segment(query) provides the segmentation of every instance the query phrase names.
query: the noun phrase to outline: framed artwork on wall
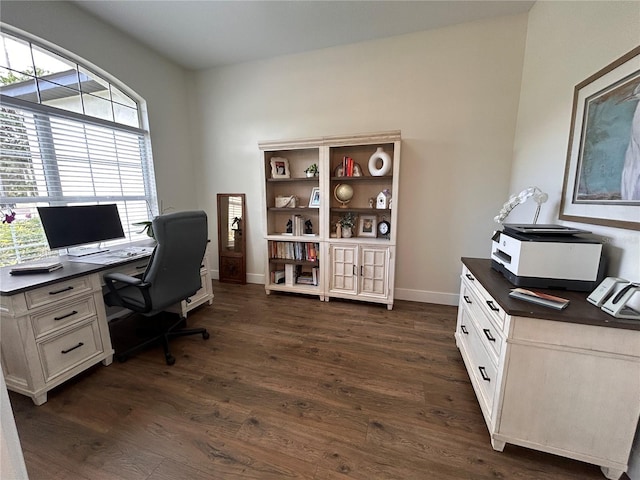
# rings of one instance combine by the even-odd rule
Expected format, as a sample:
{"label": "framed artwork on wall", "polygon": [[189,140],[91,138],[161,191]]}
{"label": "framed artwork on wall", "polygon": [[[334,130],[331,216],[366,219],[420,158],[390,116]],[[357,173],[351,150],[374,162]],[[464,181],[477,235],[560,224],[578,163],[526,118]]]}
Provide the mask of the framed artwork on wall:
{"label": "framed artwork on wall", "polygon": [[577,85],[574,90],[571,126],[559,218],[563,220],[640,230],[640,46],[631,51]]}

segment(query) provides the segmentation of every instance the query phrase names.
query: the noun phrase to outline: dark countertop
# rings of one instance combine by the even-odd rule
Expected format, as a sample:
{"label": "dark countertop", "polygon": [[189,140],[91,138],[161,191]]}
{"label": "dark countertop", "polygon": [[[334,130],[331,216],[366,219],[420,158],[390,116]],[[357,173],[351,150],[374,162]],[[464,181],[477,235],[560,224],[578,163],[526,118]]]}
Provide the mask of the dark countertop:
{"label": "dark countertop", "polygon": [[[119,262],[115,264],[94,264],[75,261],[69,261],[66,256],[62,256],[58,257],[63,266],[62,268],[48,273],[13,275],[9,274],[12,266],[0,267],[0,296],[8,296],[82,276],[118,267],[147,257],[139,255],[128,258],[124,258]],[[115,249],[131,246],[153,246],[153,242],[146,240],[112,247]],[[51,257],[52,261],[57,257]]]}
{"label": "dark countertop", "polygon": [[535,288],[534,290],[569,299],[570,303],[564,310],[556,310],[513,298],[508,296],[510,290],[517,287],[512,284],[500,273],[492,269],[490,259],[462,257],[462,262],[503,309],[509,315],[557,321],[631,330],[640,330],[640,321],[618,319],[605,313],[599,308],[589,303],[586,299],[590,292],[580,292],[556,289],[545,289]]}

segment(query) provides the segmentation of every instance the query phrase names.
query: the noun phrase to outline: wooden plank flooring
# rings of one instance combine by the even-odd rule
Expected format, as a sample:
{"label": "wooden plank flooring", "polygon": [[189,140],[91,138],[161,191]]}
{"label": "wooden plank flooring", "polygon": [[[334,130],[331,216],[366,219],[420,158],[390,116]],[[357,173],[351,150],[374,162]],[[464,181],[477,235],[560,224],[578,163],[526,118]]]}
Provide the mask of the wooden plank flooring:
{"label": "wooden plank flooring", "polygon": [[214,282],[214,305],[202,307],[189,316],[189,325],[208,327],[212,337],[205,342],[200,336],[175,339],[171,345],[178,362],[172,367],[165,366],[161,347],[146,351],[124,363],[96,367],[49,393],[49,402],[36,408],[29,398],[9,392],[31,480],[129,479],[133,480],[214,479],[403,479],[539,479],[572,480],[604,479],[598,467],[510,445],[501,454],[492,450],[482,415],[454,340],[456,308],[398,301],[392,312],[380,305],[335,301],[324,303],[315,298],[281,294],[266,295],[258,285],[235,286]]}

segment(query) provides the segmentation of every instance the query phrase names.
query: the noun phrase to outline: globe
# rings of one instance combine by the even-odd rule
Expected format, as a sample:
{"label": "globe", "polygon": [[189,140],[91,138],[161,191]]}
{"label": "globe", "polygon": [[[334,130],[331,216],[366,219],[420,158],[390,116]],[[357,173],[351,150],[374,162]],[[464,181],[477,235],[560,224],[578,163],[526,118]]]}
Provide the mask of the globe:
{"label": "globe", "polygon": [[345,207],[352,200],[354,193],[353,189],[350,185],[346,184],[337,184],[334,190],[334,196],[342,205],[340,206]]}

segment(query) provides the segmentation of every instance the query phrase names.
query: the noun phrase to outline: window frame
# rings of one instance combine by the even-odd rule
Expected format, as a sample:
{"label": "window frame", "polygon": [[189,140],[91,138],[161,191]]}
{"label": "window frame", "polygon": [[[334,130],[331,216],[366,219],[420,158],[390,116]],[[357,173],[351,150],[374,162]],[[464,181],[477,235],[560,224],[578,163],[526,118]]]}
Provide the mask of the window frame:
{"label": "window frame", "polygon": [[[53,120],[67,120],[89,126],[108,129],[115,133],[119,132],[137,136],[139,142],[141,183],[144,189],[143,195],[127,194],[123,192],[119,195],[63,195],[55,150],[47,152],[40,151],[40,158],[44,166],[48,162],[53,168],[44,168],[47,195],[17,197],[7,196],[5,191],[0,191],[0,205],[8,206],[31,205],[55,205],[113,203],[123,203],[135,201],[146,201],[147,220],[158,214],[158,200],[153,159],[147,113],[145,101],[124,84],[80,58],[50,43],[16,31],[0,22],[3,34],[28,43],[30,48],[48,52],[61,57],[75,65],[76,71],[81,73],[85,71],[108,84],[109,97],[114,120],[113,105],[121,103],[112,99],[112,87],[133,101],[136,106],[138,127],[133,126],[106,119],[0,94],[0,107],[7,109],[14,109],[23,111],[34,117],[36,130],[43,129],[42,133],[47,134],[46,130]],[[127,238],[107,243],[121,243],[146,237],[142,232],[134,232],[135,228],[125,223],[125,219],[120,215]],[[15,254],[15,261],[21,261],[59,253],[49,251],[43,232],[42,237],[46,251],[34,256],[21,258],[19,254]],[[14,239],[12,244],[1,249],[18,251],[20,247],[20,239]],[[39,103],[38,74],[34,70],[34,77]],[[85,132],[84,140],[89,142],[90,138]],[[82,97],[85,93],[80,89],[77,93]],[[89,167],[93,160],[87,156]],[[127,218],[132,211],[126,210]],[[2,213],[7,214],[6,206]],[[14,72],[19,73],[16,69],[9,69]],[[0,219],[4,220],[6,215],[2,215]],[[36,117],[42,120],[41,125]],[[0,224],[0,228],[8,227]]]}

